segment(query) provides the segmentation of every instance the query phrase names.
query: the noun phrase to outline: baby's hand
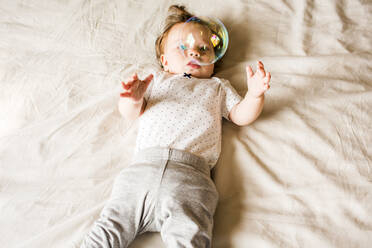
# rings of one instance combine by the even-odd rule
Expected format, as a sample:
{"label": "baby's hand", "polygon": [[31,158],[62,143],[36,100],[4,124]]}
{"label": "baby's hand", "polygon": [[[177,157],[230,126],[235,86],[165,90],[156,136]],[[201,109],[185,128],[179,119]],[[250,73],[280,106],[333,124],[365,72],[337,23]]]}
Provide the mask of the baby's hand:
{"label": "baby's hand", "polygon": [[255,73],[253,72],[251,67],[249,66],[246,67],[247,75],[247,82],[248,90],[247,94],[248,94],[253,97],[258,98],[262,96],[270,87],[269,83],[271,78],[271,76],[270,72],[265,72],[263,63],[259,60],[257,63],[257,69]]}
{"label": "baby's hand", "polygon": [[121,97],[128,98],[134,101],[134,102],[138,102],[141,101],[146,91],[146,90],[153,78],[153,73],[148,76],[143,80],[138,79],[137,73],[135,73],[132,77],[127,83],[123,82],[122,83],[123,89],[124,87],[124,92],[120,94]]}

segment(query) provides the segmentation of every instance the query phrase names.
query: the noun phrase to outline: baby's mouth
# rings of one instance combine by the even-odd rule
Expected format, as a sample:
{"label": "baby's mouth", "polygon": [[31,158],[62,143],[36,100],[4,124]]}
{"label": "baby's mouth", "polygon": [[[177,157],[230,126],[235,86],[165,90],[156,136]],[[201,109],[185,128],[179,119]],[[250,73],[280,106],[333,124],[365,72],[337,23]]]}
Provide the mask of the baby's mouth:
{"label": "baby's mouth", "polygon": [[201,67],[198,61],[196,60],[192,60],[186,65],[194,69],[199,69]]}

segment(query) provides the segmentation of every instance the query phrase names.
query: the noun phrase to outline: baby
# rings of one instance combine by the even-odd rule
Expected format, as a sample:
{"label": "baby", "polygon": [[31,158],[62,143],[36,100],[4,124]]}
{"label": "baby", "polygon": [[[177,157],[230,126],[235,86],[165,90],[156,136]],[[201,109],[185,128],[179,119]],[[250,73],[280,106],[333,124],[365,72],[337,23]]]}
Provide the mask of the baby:
{"label": "baby", "polygon": [[[186,22],[193,17],[183,6],[170,6],[165,30],[156,42],[157,55],[163,69],[161,72],[149,75],[142,81],[135,73],[129,81],[122,83],[124,89],[119,102],[120,113],[127,119],[134,120],[140,116],[138,134],[133,162],[121,172],[115,180],[111,196],[89,234],[85,238],[82,247],[127,247],[137,235],[146,232],[160,232],[162,239],[167,247],[211,247],[212,238],[213,218],[218,199],[216,188],[210,177],[210,171],[216,163],[220,154],[222,118],[223,117],[241,126],[250,124],[258,117],[262,110],[264,102],[264,93],[269,89],[270,73],[266,73],[262,63],[258,61],[256,73],[247,65],[247,79],[248,91],[242,99],[227,80],[212,77],[214,70],[214,63],[205,63],[215,56],[214,45],[211,40],[207,40],[197,34],[212,32],[205,24],[196,22]],[[179,42],[180,33],[194,33],[193,46],[186,49]]]}

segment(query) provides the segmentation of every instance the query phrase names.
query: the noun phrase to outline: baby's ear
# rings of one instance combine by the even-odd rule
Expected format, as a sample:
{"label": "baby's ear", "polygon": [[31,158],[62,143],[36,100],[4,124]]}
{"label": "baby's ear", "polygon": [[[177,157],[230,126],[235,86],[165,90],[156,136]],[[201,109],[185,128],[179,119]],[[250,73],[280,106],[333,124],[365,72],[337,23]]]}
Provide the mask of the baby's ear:
{"label": "baby's ear", "polygon": [[168,72],[168,68],[167,64],[168,66],[168,61],[166,59],[164,54],[163,53],[160,57],[160,60],[163,67],[164,71]]}

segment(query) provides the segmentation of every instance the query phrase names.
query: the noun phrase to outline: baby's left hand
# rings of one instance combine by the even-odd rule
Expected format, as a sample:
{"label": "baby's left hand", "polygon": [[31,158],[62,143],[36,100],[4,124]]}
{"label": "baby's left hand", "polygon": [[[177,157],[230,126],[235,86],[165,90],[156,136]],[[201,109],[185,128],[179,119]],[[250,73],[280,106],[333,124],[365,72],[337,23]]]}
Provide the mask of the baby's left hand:
{"label": "baby's left hand", "polygon": [[249,65],[246,67],[247,75],[247,82],[248,90],[247,95],[249,95],[253,97],[258,98],[264,95],[264,94],[270,87],[269,83],[271,78],[271,76],[270,72],[265,72],[264,66],[262,62],[258,60],[257,65],[257,69],[255,73],[253,72],[251,67]]}

